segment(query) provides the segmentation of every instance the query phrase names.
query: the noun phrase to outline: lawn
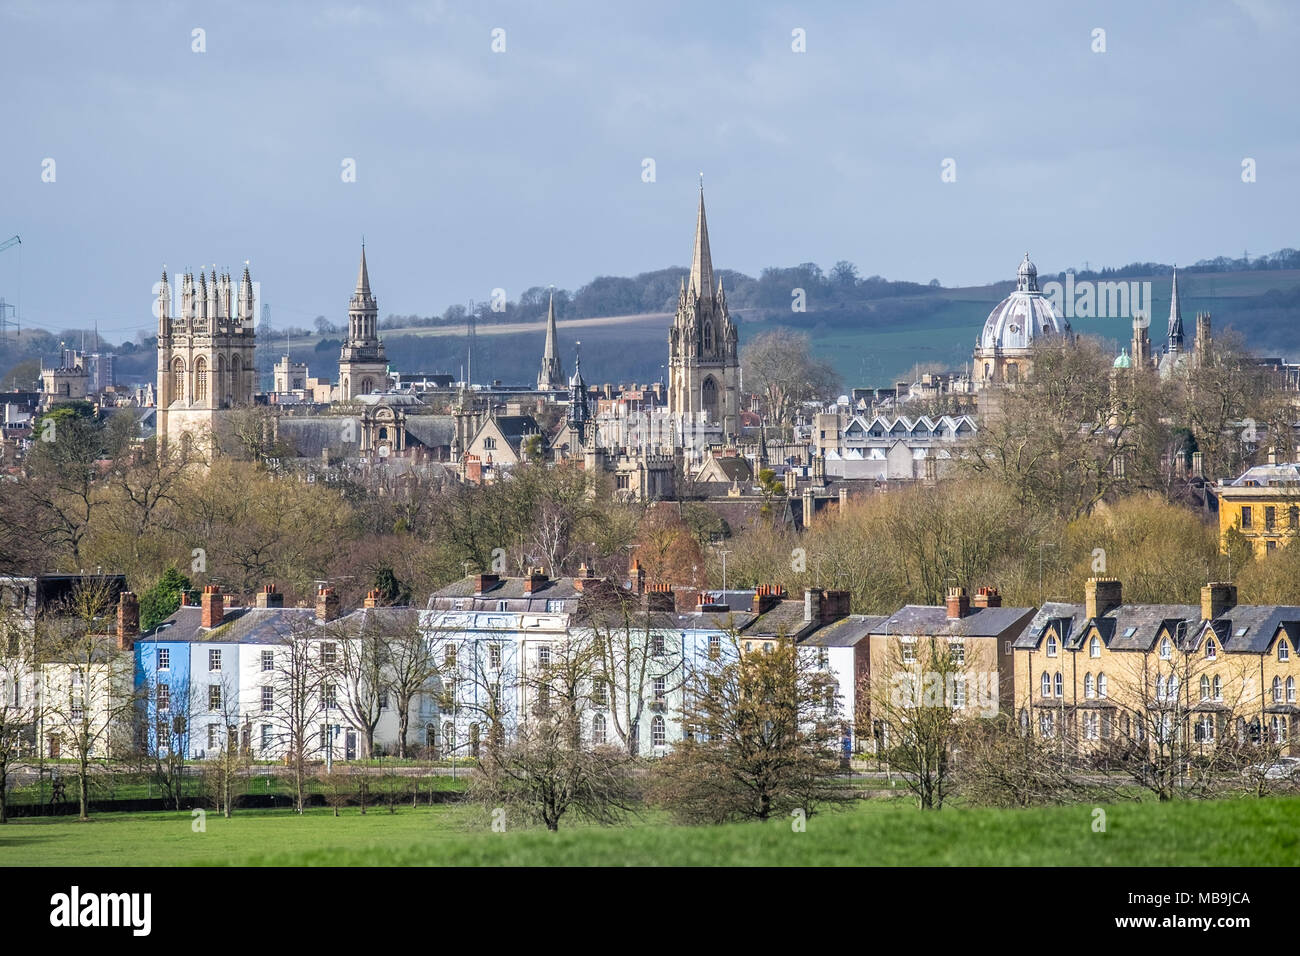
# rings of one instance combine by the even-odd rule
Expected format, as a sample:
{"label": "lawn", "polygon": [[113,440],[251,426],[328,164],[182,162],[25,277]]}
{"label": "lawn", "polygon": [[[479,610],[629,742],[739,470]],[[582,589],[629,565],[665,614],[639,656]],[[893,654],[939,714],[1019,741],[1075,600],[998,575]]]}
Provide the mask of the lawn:
{"label": "lawn", "polygon": [[1094,832],[1092,806],[1011,810],[957,808],[923,814],[905,800],[867,800],[844,812],[813,816],[803,832],[794,832],[789,820],[697,828],[672,826],[658,820],[610,829],[574,826],[555,834],[524,828],[492,833],[486,817],[466,806],[403,807],[395,814],[373,809],[363,817],[353,808],[336,819],[328,809],[316,809],[300,817],[288,811],[243,812],[228,821],[209,812],[204,833],[193,833],[189,813],[103,814],[84,824],[68,819],[18,819],[0,828],[0,865],[594,865],[598,866],[687,865],[1294,865],[1300,862],[1300,797],[1210,802],[1130,803],[1106,806],[1105,832]]}

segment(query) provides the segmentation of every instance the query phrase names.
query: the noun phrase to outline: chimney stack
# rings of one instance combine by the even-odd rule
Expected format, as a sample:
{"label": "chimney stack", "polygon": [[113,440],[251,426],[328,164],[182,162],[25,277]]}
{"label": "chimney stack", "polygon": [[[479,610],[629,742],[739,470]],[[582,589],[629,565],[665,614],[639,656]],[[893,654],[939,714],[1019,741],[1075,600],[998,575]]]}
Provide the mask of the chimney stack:
{"label": "chimney stack", "polygon": [[1002,606],[1002,600],[999,592],[996,587],[985,586],[978,589],[973,601],[974,608],[994,608]]}
{"label": "chimney stack", "polygon": [[970,612],[970,600],[964,587],[952,587],[947,590],[946,601],[947,619],[952,620],[957,620],[968,616]]}
{"label": "chimney stack", "polygon": [[119,602],[117,612],[117,636],[119,650],[127,651],[133,649],[134,639],[139,633],[139,604],[136,595],[130,591],[122,591],[119,595]]}
{"label": "chimney stack", "polygon": [[645,592],[645,571],[641,566],[638,559],[634,558],[630,561],[629,569],[629,573],[631,588],[633,592],[639,595]]}
{"label": "chimney stack", "polygon": [[265,584],[255,597],[255,606],[258,608],[279,608],[284,606],[284,595],[278,592],[276,585],[272,584]]}
{"label": "chimney stack", "polygon": [[475,593],[480,596],[494,588],[499,582],[499,576],[495,574],[479,573],[475,579]]}
{"label": "chimney stack", "polygon": [[316,602],[316,619],[323,623],[331,622],[337,619],[339,614],[339,599],[333,587],[324,586],[319,589]]}
{"label": "chimney stack", "polygon": [[657,584],[649,587],[644,594],[646,610],[653,612],[673,612],[675,608],[675,597],[669,584]]}
{"label": "chimney stack", "polygon": [[1217,619],[1236,606],[1237,602],[1237,588],[1233,583],[1209,583],[1201,589],[1201,613],[1202,619],[1207,621]]}
{"label": "chimney stack", "polygon": [[756,588],[753,600],[752,611],[756,615],[765,613],[778,605],[785,595],[783,587],[770,585],[760,585]]}
{"label": "chimney stack", "polygon": [[364,601],[364,607],[368,609],[372,609],[380,606],[381,592],[376,588],[369,590],[366,594]]}
{"label": "chimney stack", "polygon": [[222,590],[219,585],[205,585],[201,600],[201,626],[208,629],[214,628],[220,625],[224,617],[224,599]]}
{"label": "chimney stack", "polygon": [[1088,619],[1092,619],[1100,617],[1122,605],[1122,584],[1118,579],[1110,578],[1090,578],[1085,585],[1085,612]]}

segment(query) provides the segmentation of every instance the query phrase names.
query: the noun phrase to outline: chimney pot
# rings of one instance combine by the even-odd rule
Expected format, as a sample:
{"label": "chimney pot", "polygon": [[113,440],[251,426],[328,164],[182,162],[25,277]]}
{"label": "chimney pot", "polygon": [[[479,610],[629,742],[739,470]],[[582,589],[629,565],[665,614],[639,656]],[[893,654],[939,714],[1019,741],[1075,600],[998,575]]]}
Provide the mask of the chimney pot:
{"label": "chimney pot", "polygon": [[201,600],[201,626],[210,629],[219,626],[224,618],[224,598],[221,587],[217,585],[205,585]]}
{"label": "chimney pot", "polygon": [[1090,578],[1085,585],[1085,614],[1090,619],[1101,617],[1122,605],[1122,583],[1116,578]]}
{"label": "chimney pot", "polygon": [[1237,587],[1230,583],[1216,582],[1208,584],[1201,589],[1201,615],[1203,620],[1213,620],[1221,617],[1228,611],[1235,607],[1237,603]]}
{"label": "chimney pot", "polygon": [[964,587],[952,587],[947,590],[946,604],[947,616],[949,620],[957,620],[969,615],[970,611],[970,600]]}

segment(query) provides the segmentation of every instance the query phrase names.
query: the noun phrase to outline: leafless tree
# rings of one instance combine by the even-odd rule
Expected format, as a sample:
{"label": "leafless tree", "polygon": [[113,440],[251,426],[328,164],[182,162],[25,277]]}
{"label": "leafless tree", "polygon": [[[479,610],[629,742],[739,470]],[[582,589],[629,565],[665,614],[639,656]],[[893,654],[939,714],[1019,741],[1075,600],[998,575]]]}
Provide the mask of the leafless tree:
{"label": "leafless tree", "polygon": [[283,626],[278,642],[274,647],[274,670],[264,675],[263,687],[271,690],[271,709],[268,713],[294,777],[296,810],[300,813],[304,810],[306,782],[309,774],[309,761],[329,742],[320,735],[321,726],[328,721],[332,663],[325,656],[323,644],[330,643],[328,637],[323,640],[321,631],[314,619],[304,616]]}
{"label": "leafless tree", "polygon": [[899,772],[923,809],[941,809],[955,782],[953,754],[961,736],[964,721],[970,719],[959,704],[965,698],[967,674],[960,643],[939,636],[901,635],[889,640],[882,661],[860,680],[860,691],[868,703],[877,753],[886,760],[891,770]]}
{"label": "leafless tree", "polygon": [[590,722],[593,711],[592,680],[599,663],[591,641],[573,640],[553,644],[548,664],[525,668],[521,676],[522,698],[530,708],[511,735],[489,735],[471,780],[471,797],[488,808],[514,812],[555,832],[566,816],[603,824],[619,823],[634,809],[636,799],[627,754],[619,748],[590,745]]}
{"label": "leafless tree", "polygon": [[10,765],[34,749],[39,710],[37,687],[39,672],[35,655],[34,636],[24,620],[21,609],[6,605],[0,607],[0,824],[7,822],[8,776]]}
{"label": "leafless tree", "polygon": [[80,819],[89,820],[89,784],[93,765],[127,749],[138,700],[133,689],[133,662],[131,653],[119,651],[113,630],[114,590],[107,578],[89,578],[80,583],[57,610],[38,621],[37,645],[43,673],[41,716],[46,747],[53,741],[66,742],[76,765]]}
{"label": "leafless tree", "polygon": [[742,653],[740,636],[733,631],[718,649],[690,669],[681,717],[687,735],[654,769],[653,798],[682,821],[711,823],[748,819],[764,820],[796,811],[810,816],[821,808],[842,805],[852,794],[838,782],[841,725],[833,677],[787,639],[772,640],[770,649]]}

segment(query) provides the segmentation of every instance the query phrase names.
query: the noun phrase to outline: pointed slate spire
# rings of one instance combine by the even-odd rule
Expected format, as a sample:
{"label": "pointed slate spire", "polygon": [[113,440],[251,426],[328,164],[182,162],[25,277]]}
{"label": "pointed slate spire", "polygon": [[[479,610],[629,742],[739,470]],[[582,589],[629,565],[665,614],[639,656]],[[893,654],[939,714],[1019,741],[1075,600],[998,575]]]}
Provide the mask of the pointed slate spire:
{"label": "pointed slate spire", "polygon": [[714,282],[702,184],[701,183],[692,263],[689,284],[695,295],[706,296],[713,292]]}
{"label": "pointed slate spire", "polygon": [[557,346],[557,330],[554,306],[554,295],[552,290],[548,309],[547,330],[543,357],[538,379],[538,390],[561,388],[565,384]]}
{"label": "pointed slate spire", "polygon": [[1168,335],[1166,352],[1183,352],[1184,338],[1176,265],[1173,274]]}

